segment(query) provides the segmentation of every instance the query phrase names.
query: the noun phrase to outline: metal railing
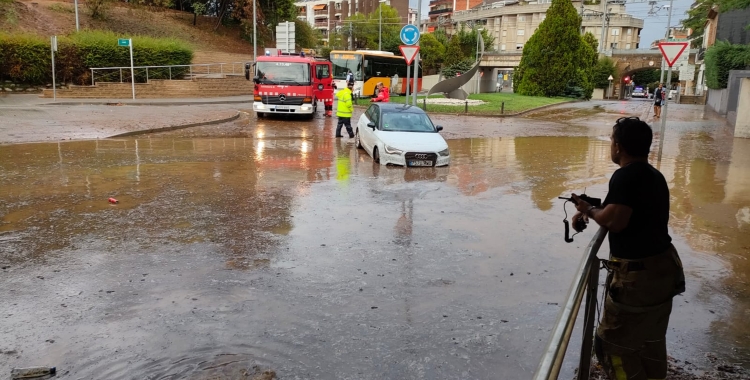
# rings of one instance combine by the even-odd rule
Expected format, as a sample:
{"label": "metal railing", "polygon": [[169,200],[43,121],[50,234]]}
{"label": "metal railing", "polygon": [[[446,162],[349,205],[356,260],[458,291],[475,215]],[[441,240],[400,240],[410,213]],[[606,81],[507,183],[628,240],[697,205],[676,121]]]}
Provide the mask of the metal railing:
{"label": "metal railing", "polygon": [[560,313],[553,329],[551,338],[533,378],[535,380],[554,380],[558,378],[582,301],[586,291],[586,301],[584,313],[583,337],[577,376],[577,380],[588,380],[593,346],[593,338],[599,276],[599,260],[596,256],[607,233],[606,229],[600,227],[586,248],[584,256],[579,265],[573,282],[571,286],[563,308]]}
{"label": "metal railing", "polygon": [[[163,66],[135,66],[134,68],[136,83],[147,83],[151,79],[179,79],[192,78],[200,76],[215,75],[244,75],[244,68],[245,62],[234,62],[232,63],[217,63]],[[131,69],[128,65],[127,67],[113,67],[91,68],[91,84],[94,85],[97,81],[106,82],[124,82],[129,83],[131,80]]]}

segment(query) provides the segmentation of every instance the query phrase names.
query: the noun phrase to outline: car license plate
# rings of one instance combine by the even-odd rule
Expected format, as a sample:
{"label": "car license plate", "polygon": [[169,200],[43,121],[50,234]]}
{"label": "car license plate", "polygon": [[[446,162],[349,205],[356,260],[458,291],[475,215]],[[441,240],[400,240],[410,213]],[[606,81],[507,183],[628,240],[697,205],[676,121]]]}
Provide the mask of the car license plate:
{"label": "car license plate", "polygon": [[276,106],[276,110],[288,110],[291,108],[288,106]]}
{"label": "car license plate", "polygon": [[409,161],[409,166],[424,167],[426,166],[429,167],[433,166],[433,162],[428,160],[411,160],[413,161]]}

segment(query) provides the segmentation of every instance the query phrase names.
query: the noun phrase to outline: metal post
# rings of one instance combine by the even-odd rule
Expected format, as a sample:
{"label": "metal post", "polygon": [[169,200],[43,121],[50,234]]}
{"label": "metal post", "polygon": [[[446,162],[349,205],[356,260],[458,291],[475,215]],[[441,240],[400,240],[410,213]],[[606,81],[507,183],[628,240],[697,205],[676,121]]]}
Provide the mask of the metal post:
{"label": "metal post", "polygon": [[290,49],[289,42],[290,44],[290,35],[289,26],[290,22],[288,21],[285,23],[286,27],[286,49],[287,53],[291,53],[292,52]]}
{"label": "metal post", "polygon": [[172,79],[172,75],[171,66],[169,68],[169,77],[170,81]]}
{"label": "metal post", "polygon": [[133,38],[129,39],[130,60],[131,66],[131,77],[132,95],[132,99],[135,99],[135,80],[134,71],[133,50],[133,46],[132,39]]}
{"label": "metal post", "polygon": [[[666,31],[665,36],[666,39],[669,40],[671,21],[673,5],[673,0],[670,0],[668,19]],[[666,61],[662,56],[662,62],[660,74],[660,83],[664,83],[664,79],[665,65]],[[671,71],[671,67],[670,65],[670,69]]]}
{"label": "metal post", "polygon": [[379,2],[379,40],[379,46],[378,50],[381,51],[382,51],[382,4],[383,3]]}
{"label": "metal post", "polygon": [[605,49],[606,37],[606,24],[607,4],[607,0],[600,0],[602,5],[602,30],[600,42],[600,46],[599,53],[601,54],[603,53]]}
{"label": "metal post", "polygon": [[[413,94],[413,104],[417,107],[417,94],[419,90],[418,72],[420,63],[420,54],[418,51],[414,59],[415,60],[414,69],[414,73],[413,77],[415,82]],[[420,22],[421,24],[421,3],[418,3],[416,24],[419,31],[421,34]],[[418,40],[416,46],[421,45]]]}
{"label": "metal post", "polygon": [[591,357],[593,346],[593,337],[596,320],[595,314],[597,303],[597,296],[599,276],[599,260],[594,256],[590,265],[590,270],[588,279],[584,317],[583,333],[583,337],[579,361],[578,375],[577,380],[589,380]]}
{"label": "metal post", "polygon": [[51,55],[52,71],[52,75],[53,97],[53,101],[56,101],[56,88],[55,65],[55,52],[57,48],[57,45],[56,36],[52,36],[51,39]]}
{"label": "metal post", "polygon": [[[257,25],[256,4],[257,0],[252,0],[253,2],[253,61],[257,61]],[[191,80],[192,78],[192,66],[191,68]]]}
{"label": "metal post", "polygon": [[425,96],[423,99],[423,110],[426,111],[427,111],[426,102],[427,97]]}
{"label": "metal post", "polygon": [[501,114],[504,114],[504,102],[505,101],[501,102]]}
{"label": "metal post", "polygon": [[118,82],[122,83],[123,82],[122,77],[122,68],[119,69],[120,81]]}
{"label": "metal post", "polygon": [[80,31],[79,30],[79,20],[78,5],[78,1],[76,0],[74,0],[75,16],[76,28],[76,32]]}
{"label": "metal post", "polygon": [[[477,28],[477,41],[475,59],[477,62],[478,65],[479,63],[479,34],[481,30],[480,28]],[[476,74],[477,76],[476,84],[475,93],[479,94],[480,92],[480,88],[479,90],[480,84],[480,70],[482,69],[478,69]]]}
{"label": "metal post", "polygon": [[[663,145],[665,138],[665,131],[667,115],[669,93],[670,89],[667,87],[665,87],[666,91],[663,102],[662,107],[661,123],[660,132],[660,138],[658,156],[658,162],[661,162],[662,155],[663,149]],[[672,71],[672,67],[669,65],[667,77],[667,82],[671,82]],[[664,94],[664,92],[661,93]]]}
{"label": "metal post", "polygon": [[468,113],[468,100],[465,100],[465,113]]}
{"label": "metal post", "polygon": [[405,105],[409,105],[410,95],[409,89],[410,91],[410,71],[411,73],[410,67],[411,66],[407,65],[407,68],[406,73],[407,71],[406,84]]}
{"label": "metal post", "polygon": [[146,83],[150,82],[149,81],[149,78],[148,67],[145,68],[146,72]]}
{"label": "metal post", "polygon": [[95,84],[94,75],[94,71],[95,73],[94,69],[91,69],[91,76],[92,86],[96,85]]}

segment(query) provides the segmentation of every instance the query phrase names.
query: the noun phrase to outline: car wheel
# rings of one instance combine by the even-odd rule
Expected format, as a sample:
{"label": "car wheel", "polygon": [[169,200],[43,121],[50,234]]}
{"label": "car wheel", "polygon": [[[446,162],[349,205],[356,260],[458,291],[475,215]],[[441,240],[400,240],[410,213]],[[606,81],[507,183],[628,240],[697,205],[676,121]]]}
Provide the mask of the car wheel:
{"label": "car wheel", "polygon": [[377,146],[373,148],[373,155],[372,153],[374,163],[380,164],[380,160],[379,153]]}
{"label": "car wheel", "polygon": [[362,148],[360,137],[358,129],[357,129],[355,133],[355,147],[358,148]]}
{"label": "car wheel", "polygon": [[265,115],[265,113],[259,112],[257,112],[257,117],[259,118],[263,118]]}

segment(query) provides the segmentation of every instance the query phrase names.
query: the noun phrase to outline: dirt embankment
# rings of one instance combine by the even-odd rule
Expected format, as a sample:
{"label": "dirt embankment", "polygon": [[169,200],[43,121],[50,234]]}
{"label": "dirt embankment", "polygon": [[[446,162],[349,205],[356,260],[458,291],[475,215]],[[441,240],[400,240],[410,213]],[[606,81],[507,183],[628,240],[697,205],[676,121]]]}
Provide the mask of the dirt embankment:
{"label": "dirt embankment", "polygon": [[[197,25],[193,26],[193,13],[141,6],[119,2],[111,2],[104,12],[104,19],[93,19],[84,1],[79,1],[79,24],[81,29],[109,30],[124,35],[142,35],[156,37],[172,37],[184,40],[192,44],[196,51],[213,51],[242,54],[251,54],[252,46],[242,39],[239,27],[231,27],[220,26],[216,29],[217,19],[213,17],[202,16],[197,19]],[[7,0],[0,0],[0,32],[19,32],[39,35],[47,38],[52,35],[62,35],[76,32],[74,1],[36,0],[31,1]]]}

